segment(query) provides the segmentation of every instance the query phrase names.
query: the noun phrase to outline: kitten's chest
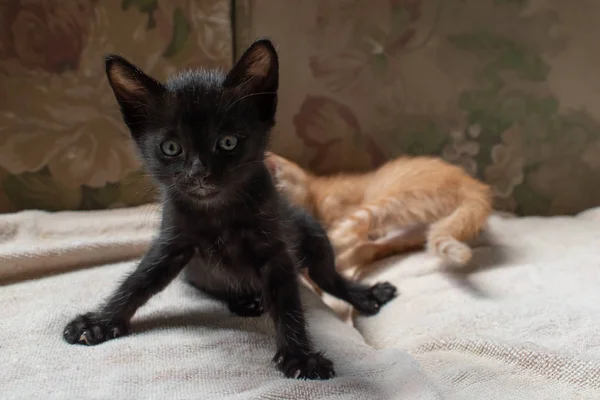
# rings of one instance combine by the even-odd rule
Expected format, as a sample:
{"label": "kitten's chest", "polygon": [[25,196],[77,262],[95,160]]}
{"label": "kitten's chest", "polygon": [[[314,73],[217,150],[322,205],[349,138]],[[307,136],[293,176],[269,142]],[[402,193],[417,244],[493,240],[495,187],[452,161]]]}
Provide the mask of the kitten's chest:
{"label": "kitten's chest", "polygon": [[240,226],[221,226],[216,229],[202,229],[194,233],[193,241],[195,248],[195,255],[186,269],[186,277],[200,288],[210,293],[219,295],[234,290],[250,291],[255,292],[261,290],[261,275],[262,269],[269,257],[269,251],[271,247],[265,232]]}
{"label": "kitten's chest", "polygon": [[201,259],[208,265],[222,264],[228,266],[239,268],[243,267],[260,268],[266,255],[271,247],[268,232],[259,228],[234,225],[229,226],[210,226],[206,229],[200,229],[194,233],[193,242],[196,252],[196,256]]}

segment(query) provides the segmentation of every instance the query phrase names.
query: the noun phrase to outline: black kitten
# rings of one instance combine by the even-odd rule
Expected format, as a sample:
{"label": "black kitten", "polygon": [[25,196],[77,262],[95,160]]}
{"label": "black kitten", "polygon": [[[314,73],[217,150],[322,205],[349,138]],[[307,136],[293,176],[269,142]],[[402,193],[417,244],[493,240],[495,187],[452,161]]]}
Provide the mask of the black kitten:
{"label": "black kitten", "polygon": [[214,71],[185,72],[171,79],[164,85],[148,76],[121,57],[109,56],[106,60],[107,76],[146,168],[159,184],[164,199],[164,208],[160,233],[136,268],[99,310],[79,316],[65,327],[64,336],[66,342],[93,345],[127,334],[130,320],[138,308],[152,296],[166,287],[186,265],[197,286],[227,303],[231,311],[241,316],[257,316],[268,310],[275,324],[277,351],[275,357],[278,367],[289,378],[326,379],[335,375],[332,362],[314,350],[307,335],[298,286],[298,268],[308,268],[310,277],[325,291],[350,303],[363,314],[376,314],[382,305],[394,297],[396,288],[387,282],[370,287],[345,280],[335,271],[332,247],[320,225],[300,209],[294,208],[278,195],[264,162],[264,154],[275,117],[278,83],[278,58],[270,41],[260,40],[251,45],[227,76]]}

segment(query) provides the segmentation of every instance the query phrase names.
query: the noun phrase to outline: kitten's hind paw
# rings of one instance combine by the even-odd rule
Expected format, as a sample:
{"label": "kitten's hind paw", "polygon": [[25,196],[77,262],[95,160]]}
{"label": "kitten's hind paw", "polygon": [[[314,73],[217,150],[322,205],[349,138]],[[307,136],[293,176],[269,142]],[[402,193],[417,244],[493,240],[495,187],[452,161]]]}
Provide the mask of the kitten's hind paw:
{"label": "kitten's hind paw", "polygon": [[239,316],[244,317],[257,317],[261,316],[265,312],[261,296],[252,295],[246,297],[238,298],[234,300],[233,299],[228,302],[228,307],[231,312]]}
{"label": "kitten's hind paw", "polygon": [[63,332],[63,336],[66,341],[71,344],[94,345],[128,334],[128,324],[123,322],[107,320],[100,315],[95,313],[88,313],[77,317],[66,326]]}
{"label": "kitten's hind paw", "polygon": [[356,310],[365,315],[374,315],[378,313],[383,305],[387,303],[395,297],[397,292],[396,287],[388,282],[381,282],[383,283],[378,283],[366,289],[352,304]]}
{"label": "kitten's hind paw", "polygon": [[277,364],[279,370],[283,372],[287,378],[311,380],[325,380],[333,378],[335,374],[333,362],[326,358],[320,353],[298,354],[284,354],[278,353],[274,359]]}
{"label": "kitten's hind paw", "polygon": [[459,269],[468,264],[472,257],[472,249],[466,244],[451,237],[446,237],[442,236],[430,240],[429,247],[431,252],[441,258],[448,263],[447,266],[454,269]]}

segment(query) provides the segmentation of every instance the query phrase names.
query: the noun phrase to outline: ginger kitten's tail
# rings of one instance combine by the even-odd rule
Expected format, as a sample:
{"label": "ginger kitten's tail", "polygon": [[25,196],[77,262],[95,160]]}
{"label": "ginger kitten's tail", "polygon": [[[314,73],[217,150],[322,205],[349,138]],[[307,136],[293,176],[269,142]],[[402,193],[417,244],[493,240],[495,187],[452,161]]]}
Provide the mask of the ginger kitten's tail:
{"label": "ginger kitten's tail", "polygon": [[464,242],[476,236],[483,227],[492,210],[491,203],[491,193],[487,187],[483,187],[466,194],[463,201],[452,213],[436,222],[431,225],[427,237],[427,246],[429,251],[456,267],[463,266],[469,262],[472,257],[472,249]]}

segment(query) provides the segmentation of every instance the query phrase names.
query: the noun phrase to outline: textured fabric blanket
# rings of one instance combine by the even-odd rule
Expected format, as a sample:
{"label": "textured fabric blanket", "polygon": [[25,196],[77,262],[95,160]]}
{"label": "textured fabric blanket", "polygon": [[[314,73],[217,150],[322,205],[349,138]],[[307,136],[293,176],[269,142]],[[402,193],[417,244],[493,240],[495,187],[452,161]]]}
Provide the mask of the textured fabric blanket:
{"label": "textured fabric blanket", "polygon": [[5,399],[361,399],[600,399],[600,210],[592,210],[576,218],[492,218],[488,232],[477,247],[472,273],[460,275],[441,272],[437,260],[419,252],[385,261],[368,279],[389,279],[399,286],[400,296],[374,317],[354,319],[356,329],[340,320],[310,290],[304,290],[303,297],[315,347],[326,351],[336,364],[337,378],[324,382],[285,380],[269,361],[274,352],[273,329],[268,317],[247,319],[232,316],[221,303],[208,299],[179,279],[144,306],[134,318],[132,335],[92,347],[66,345],[60,336],[65,323],[77,313],[93,308],[112,290],[121,276],[134,267],[134,261],[145,249],[157,226],[156,207],[143,208],[82,213],[25,212],[0,216],[0,358],[0,398]]}
{"label": "textured fabric blanket", "polygon": [[476,249],[472,267],[479,269],[469,274],[440,273],[438,260],[421,253],[384,262],[369,279],[387,279],[399,285],[402,296],[371,319],[359,318],[354,323],[368,343],[377,348],[397,348],[406,350],[418,361],[422,371],[446,398],[459,400],[550,399],[600,399],[600,208],[575,217],[501,219],[492,216],[487,231]]}
{"label": "textured fabric blanket", "polygon": [[112,263],[118,260],[139,256],[147,246],[157,225],[156,207],[81,213],[57,213],[29,212],[0,216],[0,278],[4,284],[0,292],[0,360],[0,399],[15,399],[219,399],[424,399],[441,399],[413,357],[398,349],[377,350],[367,345],[355,329],[341,321],[308,289],[303,292],[310,332],[317,348],[325,351],[336,364],[337,379],[325,382],[298,381],[284,378],[271,362],[274,352],[274,332],[269,317],[243,318],[231,316],[224,305],[207,298],[179,279],[143,307],[133,319],[131,335],[93,347],[67,345],[62,339],[62,328],[75,314],[92,309],[114,288],[121,276],[134,267],[134,262]]}

